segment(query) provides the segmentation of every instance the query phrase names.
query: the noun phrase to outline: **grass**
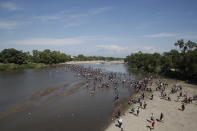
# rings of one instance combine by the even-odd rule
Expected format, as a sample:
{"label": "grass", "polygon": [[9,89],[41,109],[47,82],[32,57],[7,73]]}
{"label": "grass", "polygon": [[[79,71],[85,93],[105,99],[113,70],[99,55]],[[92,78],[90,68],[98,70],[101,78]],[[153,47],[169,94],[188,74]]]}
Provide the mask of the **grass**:
{"label": "grass", "polygon": [[48,66],[47,65],[40,63],[26,63],[28,64],[24,64],[20,65],[20,67],[25,69],[30,68],[40,68]]}
{"label": "grass", "polygon": [[16,64],[8,63],[10,64],[2,64],[1,62],[0,66],[0,70],[3,71],[15,70],[19,68],[20,67]]}
{"label": "grass", "polygon": [[27,69],[31,68],[34,69],[43,68],[41,67],[46,67],[46,65],[45,64],[37,63],[30,63],[19,65],[20,64],[8,63],[0,63],[0,71],[11,71],[16,70]]}

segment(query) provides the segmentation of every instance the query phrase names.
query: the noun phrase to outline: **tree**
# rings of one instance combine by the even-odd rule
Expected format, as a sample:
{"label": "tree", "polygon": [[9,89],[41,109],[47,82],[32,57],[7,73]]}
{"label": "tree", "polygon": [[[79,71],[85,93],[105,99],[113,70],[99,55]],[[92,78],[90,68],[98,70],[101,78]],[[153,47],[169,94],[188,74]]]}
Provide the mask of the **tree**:
{"label": "tree", "polygon": [[181,50],[185,45],[184,40],[182,39],[180,40],[178,40],[174,45],[179,47]]}
{"label": "tree", "polygon": [[4,63],[11,63],[20,64],[24,64],[28,62],[28,54],[21,51],[19,51],[15,49],[11,48],[12,49],[4,49],[1,53],[1,62]]}
{"label": "tree", "polygon": [[192,50],[196,48],[197,46],[197,44],[196,43],[189,40],[189,41],[185,43],[183,39],[179,40],[173,45],[180,47],[178,48],[180,48],[182,53],[185,54],[188,50]]}
{"label": "tree", "polygon": [[181,72],[182,76],[187,78],[189,74],[188,73],[189,67],[188,69],[189,60],[187,53],[193,51],[191,50],[195,50],[197,46],[197,44],[194,42],[190,41],[190,40],[185,43],[184,40],[178,40],[175,44],[175,46],[179,46],[180,50],[181,48],[180,60],[179,64],[177,64],[179,67],[179,71]]}
{"label": "tree", "polygon": [[37,50],[33,50],[32,53],[33,54],[31,58],[31,61],[35,63],[41,63],[40,54],[41,53]]}
{"label": "tree", "polygon": [[71,59],[71,57],[70,56],[65,54],[58,51],[52,51],[48,49],[47,49],[43,51],[41,51],[33,50],[32,53],[33,54],[32,58],[32,62],[38,63],[51,64],[64,63],[62,62],[70,61]]}

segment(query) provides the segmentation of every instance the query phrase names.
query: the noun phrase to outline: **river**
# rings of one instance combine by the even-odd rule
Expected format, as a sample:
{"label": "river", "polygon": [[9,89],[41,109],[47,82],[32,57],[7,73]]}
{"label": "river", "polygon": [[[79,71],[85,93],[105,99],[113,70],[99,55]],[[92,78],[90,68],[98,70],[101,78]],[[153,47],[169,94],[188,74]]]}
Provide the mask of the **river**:
{"label": "river", "polygon": [[[0,72],[0,131],[102,131],[106,127],[110,120],[112,114],[116,105],[114,102],[114,90],[111,88],[96,88],[96,93],[92,97],[90,94],[90,89],[84,85],[84,80],[78,77],[76,73],[68,70],[63,66],[52,67],[48,67],[43,69],[30,69],[22,71],[12,72]],[[118,72],[127,73],[127,67],[123,64],[84,64],[83,66],[96,68],[100,68],[104,71],[111,72]],[[120,88],[120,99],[125,99],[129,97],[134,91],[130,88]],[[134,80],[136,76],[131,74]]]}

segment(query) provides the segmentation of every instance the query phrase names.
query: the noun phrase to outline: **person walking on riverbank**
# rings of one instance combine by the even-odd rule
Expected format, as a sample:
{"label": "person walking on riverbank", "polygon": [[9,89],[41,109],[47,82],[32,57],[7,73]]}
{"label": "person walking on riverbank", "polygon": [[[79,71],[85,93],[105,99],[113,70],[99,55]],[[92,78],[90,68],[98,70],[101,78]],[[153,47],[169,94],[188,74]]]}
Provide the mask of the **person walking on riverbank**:
{"label": "person walking on riverbank", "polygon": [[142,93],[141,97],[144,101],[145,96],[144,93]]}
{"label": "person walking on riverbank", "polygon": [[136,114],[138,117],[140,110],[139,112],[139,107],[137,107],[136,112],[138,114]]}
{"label": "person walking on riverbank", "polygon": [[145,110],[147,105],[145,101],[143,107]]}
{"label": "person walking on riverbank", "polygon": [[159,121],[161,122],[163,120],[164,116],[163,112],[162,114],[161,112]]}
{"label": "person walking on riverbank", "polygon": [[140,108],[142,108],[142,102],[139,103]]}
{"label": "person walking on riverbank", "polygon": [[153,100],[153,95],[152,93],[150,100]]}
{"label": "person walking on riverbank", "polygon": [[185,107],[184,102],[181,107],[182,111],[186,110],[185,109]]}
{"label": "person walking on riverbank", "polygon": [[151,121],[155,121],[155,118],[153,113],[152,112],[150,117]]}
{"label": "person walking on riverbank", "polygon": [[120,108],[119,110],[118,108],[117,115],[117,116],[115,117],[120,118],[121,114]]}
{"label": "person walking on riverbank", "polygon": [[155,121],[154,120],[151,122],[152,128],[150,129],[154,129],[155,125]]}
{"label": "person walking on riverbank", "polygon": [[121,117],[118,121],[118,127],[121,128],[123,121]]}

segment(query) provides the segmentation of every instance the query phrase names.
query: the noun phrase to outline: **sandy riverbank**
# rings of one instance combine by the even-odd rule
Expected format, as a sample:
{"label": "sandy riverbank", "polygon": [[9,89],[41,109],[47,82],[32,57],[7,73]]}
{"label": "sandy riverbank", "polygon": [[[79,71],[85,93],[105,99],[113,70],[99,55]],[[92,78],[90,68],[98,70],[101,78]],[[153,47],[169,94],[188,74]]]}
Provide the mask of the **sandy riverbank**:
{"label": "sandy riverbank", "polygon": [[[181,102],[177,102],[177,97],[179,94],[179,92],[174,94],[170,94],[171,100],[172,101],[168,101],[160,98],[160,93],[159,91],[153,91],[154,99],[152,100],[149,99],[150,93],[149,95],[145,94],[145,100],[147,104],[147,109],[141,109],[140,107],[140,111],[139,116],[135,116],[134,114],[129,113],[131,108],[125,112],[123,116],[120,117],[123,119],[123,123],[122,128],[123,126],[124,131],[147,131],[151,130],[146,126],[149,126],[152,124],[147,121],[147,119],[150,119],[151,112],[152,113],[154,113],[155,117],[155,118],[159,118],[161,112],[165,113],[164,114],[164,122],[158,122],[156,121],[155,129],[153,130],[160,131],[193,131],[197,129],[197,123],[196,125],[197,117],[197,101],[193,101],[193,103],[191,104],[187,104],[185,105],[186,107],[185,111],[180,111],[179,109],[181,106]],[[187,92],[188,97],[192,96],[197,94],[197,86],[185,83],[182,81],[178,81],[170,79],[162,79],[163,81],[167,81],[169,85],[167,91],[166,89],[167,95],[170,91],[170,87],[171,87],[175,84],[182,85],[183,89],[183,93]],[[107,131],[118,131],[122,130],[118,127],[114,125],[118,123],[116,119],[106,130]],[[155,90],[156,85],[154,83],[152,86],[153,90]],[[131,105],[135,107],[139,106],[139,104],[138,104],[134,104],[136,105]]]}
{"label": "sandy riverbank", "polygon": [[122,64],[125,62],[123,60],[115,61],[105,61],[99,60],[97,61],[70,61],[65,63],[68,64]]}

